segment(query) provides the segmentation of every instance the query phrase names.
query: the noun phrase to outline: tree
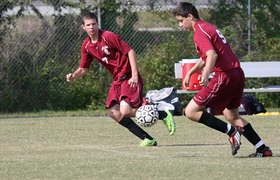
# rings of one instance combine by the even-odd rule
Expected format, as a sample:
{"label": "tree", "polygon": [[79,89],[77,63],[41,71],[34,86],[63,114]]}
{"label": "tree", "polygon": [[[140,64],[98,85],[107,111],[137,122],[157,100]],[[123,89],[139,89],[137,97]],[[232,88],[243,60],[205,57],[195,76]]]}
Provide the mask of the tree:
{"label": "tree", "polygon": [[[279,24],[280,13],[279,15],[280,7],[280,0],[259,0],[251,1],[252,27],[251,31],[252,33],[252,53],[249,58],[246,58],[247,54],[247,46],[248,31],[247,27],[248,19],[249,18],[247,14],[248,8],[248,1],[238,0],[233,1],[227,0],[219,0],[210,11],[210,21],[217,25],[222,30],[227,37],[231,37],[230,42],[235,45],[233,49],[240,58],[245,57],[246,59],[254,59],[254,60],[267,58],[264,56],[260,56],[272,47],[268,44],[266,44],[267,41],[272,42],[267,39],[274,38],[280,38],[279,34],[280,22]],[[231,31],[226,31],[229,29]]]}
{"label": "tree", "polygon": [[[248,20],[247,11],[247,1],[239,0],[232,1],[228,0],[219,0],[210,11],[210,21],[214,22],[228,38],[231,45],[239,58],[243,61],[259,61],[280,60],[280,55],[279,51],[280,45],[280,36],[279,34],[280,24],[279,20],[280,16],[279,12],[280,10],[280,0],[257,0],[251,1],[251,20],[252,25],[251,34],[251,53],[247,54],[247,30],[248,32],[247,25]],[[264,94],[256,94],[267,106],[278,107],[280,102],[277,93],[271,94],[268,93]],[[271,79],[269,78],[264,80],[252,79],[246,80],[246,87],[250,88],[258,84],[258,86],[263,86],[271,84],[280,84],[280,78],[275,78]]]}
{"label": "tree", "polygon": [[161,88],[173,86],[177,88],[181,88],[181,82],[175,82],[174,71],[174,63],[176,63],[180,60],[184,58],[193,58],[196,54],[193,44],[187,42],[191,42],[191,37],[189,33],[185,32],[180,32],[185,34],[186,40],[181,41],[180,37],[178,33],[168,33],[168,32],[163,35],[162,41],[155,45],[149,48],[145,54],[140,60],[140,71],[144,79],[145,85],[145,91],[156,89],[161,89]]}

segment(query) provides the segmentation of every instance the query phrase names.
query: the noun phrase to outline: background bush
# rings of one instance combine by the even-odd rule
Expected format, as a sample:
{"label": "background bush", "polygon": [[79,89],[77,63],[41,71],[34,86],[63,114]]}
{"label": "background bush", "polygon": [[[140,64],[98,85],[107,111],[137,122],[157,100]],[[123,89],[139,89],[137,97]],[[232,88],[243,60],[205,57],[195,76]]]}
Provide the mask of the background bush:
{"label": "background bush", "polygon": [[[80,20],[77,12],[85,8],[97,12],[98,4],[86,4],[85,0],[78,3],[60,0],[44,0],[46,8],[53,8],[51,15],[44,15],[35,3],[39,1],[16,1],[2,0],[0,6],[0,112],[20,112],[46,110],[103,109],[111,79],[107,71],[96,63],[91,64],[89,75],[69,85],[65,80],[65,75],[78,67],[80,58],[80,48],[85,35],[80,26]],[[100,6],[102,28],[117,33],[135,49],[138,55],[139,68],[145,82],[145,92],[152,89],[160,89],[166,87],[173,86],[177,89],[181,89],[181,80],[174,79],[174,64],[182,59],[198,57],[193,44],[191,33],[178,30],[178,25],[170,10],[156,9],[159,2],[164,8],[170,1],[149,1],[148,9],[135,11],[131,5],[107,0],[102,0]],[[215,24],[227,38],[239,58],[243,61],[274,61],[280,59],[280,51],[279,18],[280,2],[276,0],[265,1],[257,0],[252,2],[252,35],[251,50],[248,54],[247,27],[247,4],[240,0],[235,1],[219,1],[211,6],[198,6],[202,18]],[[280,103],[279,93],[254,93],[267,107],[279,107]],[[265,79],[247,79],[245,88],[260,87],[273,84],[280,84],[280,78],[269,78]],[[180,100],[187,102],[193,95],[182,95]],[[7,12],[16,7],[20,9],[15,14],[7,14]],[[71,13],[64,13],[65,8],[78,11]],[[32,10],[33,14],[27,14],[28,8]],[[166,27],[173,28],[173,30],[162,30]],[[148,30],[155,27],[157,30]]]}

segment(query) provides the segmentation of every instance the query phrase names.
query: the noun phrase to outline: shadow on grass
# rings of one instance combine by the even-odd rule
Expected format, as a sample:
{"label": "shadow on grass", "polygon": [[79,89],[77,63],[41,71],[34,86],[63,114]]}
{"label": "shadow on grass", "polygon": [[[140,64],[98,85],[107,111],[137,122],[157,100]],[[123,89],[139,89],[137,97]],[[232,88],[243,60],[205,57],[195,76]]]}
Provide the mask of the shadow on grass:
{"label": "shadow on grass", "polygon": [[219,143],[207,144],[203,143],[201,144],[175,144],[161,145],[156,146],[159,147],[170,147],[168,146],[174,147],[178,146],[179,147],[186,146],[190,146],[188,147],[193,146],[220,146],[229,145],[225,143]]}
{"label": "shadow on grass", "polygon": [[[233,158],[249,158],[247,159],[256,158],[263,158],[261,157],[249,157],[249,155],[245,156],[236,156]],[[279,158],[280,156],[280,154],[276,154],[276,156],[274,153],[272,157],[264,157],[267,158]]]}

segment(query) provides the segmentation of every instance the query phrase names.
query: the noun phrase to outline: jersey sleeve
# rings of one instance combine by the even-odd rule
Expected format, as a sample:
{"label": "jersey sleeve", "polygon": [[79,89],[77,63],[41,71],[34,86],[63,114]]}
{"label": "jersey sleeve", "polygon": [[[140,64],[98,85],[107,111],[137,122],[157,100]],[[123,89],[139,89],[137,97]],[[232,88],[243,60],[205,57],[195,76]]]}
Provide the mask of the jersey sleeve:
{"label": "jersey sleeve", "polygon": [[87,53],[86,47],[86,43],[83,43],[83,44],[81,48],[81,57],[80,64],[80,68],[89,68],[92,60],[92,58],[88,52]]}
{"label": "jersey sleeve", "polygon": [[118,35],[111,32],[110,33],[108,36],[108,41],[111,47],[112,47],[119,51],[123,54],[125,55],[129,53],[128,52],[132,49],[126,42],[121,39]]}

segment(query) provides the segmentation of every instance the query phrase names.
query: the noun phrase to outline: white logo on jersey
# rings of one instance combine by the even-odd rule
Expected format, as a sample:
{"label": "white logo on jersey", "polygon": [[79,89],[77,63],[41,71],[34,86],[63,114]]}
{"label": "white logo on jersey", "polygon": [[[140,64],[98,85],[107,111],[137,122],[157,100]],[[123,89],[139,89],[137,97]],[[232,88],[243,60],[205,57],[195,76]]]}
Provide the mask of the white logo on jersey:
{"label": "white logo on jersey", "polygon": [[226,38],[225,38],[221,32],[217,29],[216,30],[216,31],[218,35],[221,39],[224,44],[228,43],[227,42]]}
{"label": "white logo on jersey", "polygon": [[102,60],[102,61],[107,63],[108,65],[108,58],[107,57],[103,57]]}
{"label": "white logo on jersey", "polygon": [[107,46],[103,46],[102,48],[102,52],[103,50],[106,55],[110,55],[110,52],[108,50],[109,47]]}

